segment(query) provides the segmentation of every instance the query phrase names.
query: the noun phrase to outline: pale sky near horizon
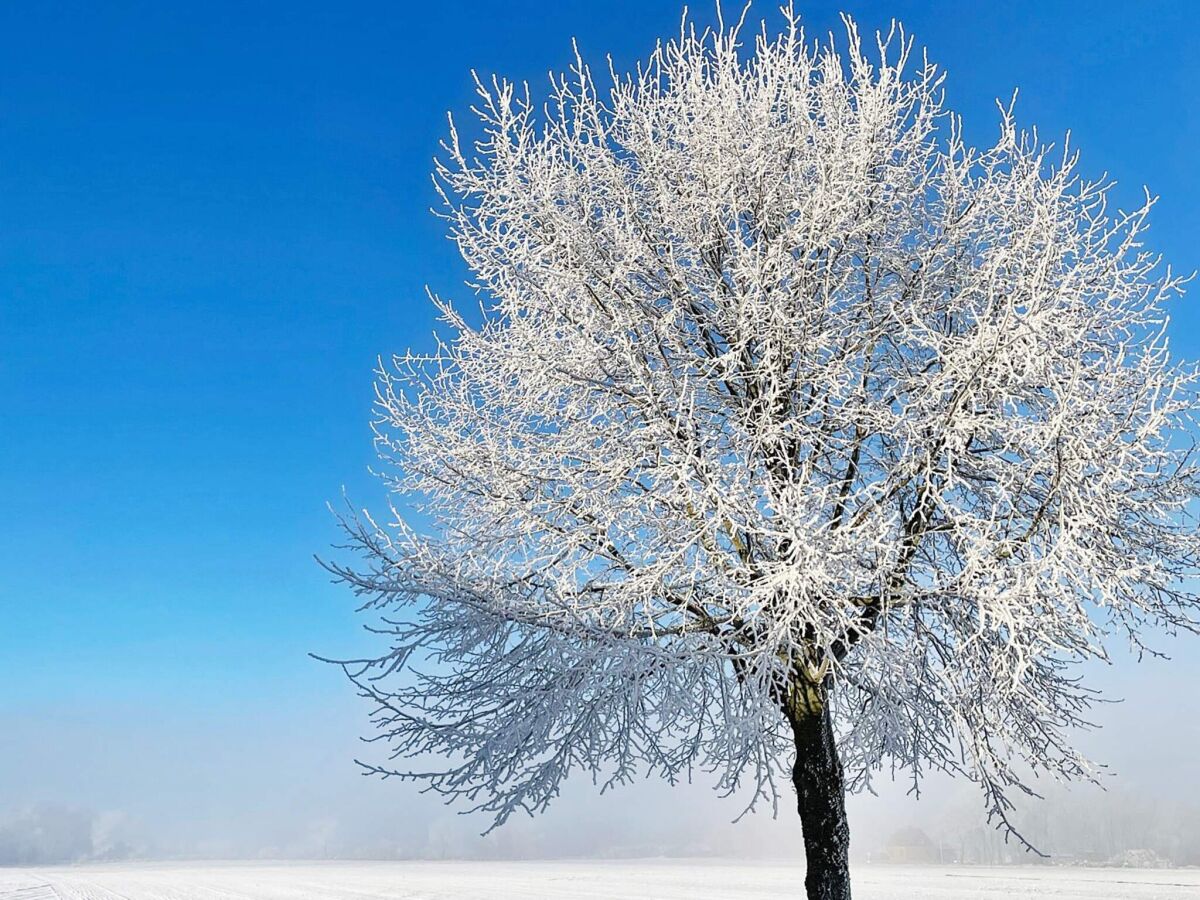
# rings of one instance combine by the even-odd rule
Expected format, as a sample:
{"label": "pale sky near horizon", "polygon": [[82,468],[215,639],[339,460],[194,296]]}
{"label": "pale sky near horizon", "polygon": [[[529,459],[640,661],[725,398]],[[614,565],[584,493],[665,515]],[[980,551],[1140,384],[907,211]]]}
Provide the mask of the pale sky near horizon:
{"label": "pale sky near horizon", "polygon": [[[345,488],[357,503],[379,506],[381,491],[369,476],[372,369],[377,355],[429,346],[434,319],[423,288],[465,298],[462,267],[428,208],[436,201],[427,175],[450,109],[463,114],[472,99],[471,66],[545,87],[545,71],[569,65],[573,36],[587,58],[628,67],[679,28],[678,1],[373,4],[11,4],[0,10],[0,486],[6,504],[0,551],[0,814],[44,802],[118,814],[167,846],[214,855],[319,845],[335,832],[362,845],[485,848],[472,836],[484,823],[455,819],[410,787],[360,780],[352,763],[367,712],[336,672],[307,659],[308,651],[341,654],[361,645],[353,599],[312,561],[338,539],[325,505]],[[1178,270],[1200,268],[1198,13],[1192,2],[818,2],[797,4],[814,34],[833,29],[843,8],[868,32],[898,17],[948,72],[948,100],[979,144],[996,133],[995,100],[1019,86],[1018,120],[1056,141],[1069,128],[1087,174],[1110,173],[1131,205],[1145,183],[1160,196],[1150,240]],[[1174,642],[1172,663],[1119,661],[1099,679],[1130,702],[1098,711],[1107,732],[1089,739],[1130,787],[1200,791],[1192,750],[1200,744],[1199,643]],[[548,820],[515,826],[513,842],[549,853],[615,846],[611,825],[627,818],[626,793],[598,802],[578,784]],[[649,789],[640,833],[654,839],[754,843],[759,819],[732,838],[724,824],[738,812],[697,788]],[[1171,330],[1176,353],[1200,356],[1200,287],[1178,305]],[[859,815],[890,822],[906,815],[899,788],[855,803]],[[699,21],[712,21],[709,4],[695,4]]]}

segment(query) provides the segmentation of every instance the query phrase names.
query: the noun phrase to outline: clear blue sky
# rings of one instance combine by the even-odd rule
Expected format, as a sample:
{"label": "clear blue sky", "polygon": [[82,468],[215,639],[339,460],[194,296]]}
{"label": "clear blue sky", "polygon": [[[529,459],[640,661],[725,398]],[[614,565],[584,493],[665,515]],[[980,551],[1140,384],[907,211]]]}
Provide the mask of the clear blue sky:
{"label": "clear blue sky", "polygon": [[[358,715],[344,684],[305,658],[306,650],[337,652],[356,642],[351,596],[332,586],[310,557],[337,539],[324,505],[346,485],[357,501],[377,504],[381,492],[369,478],[371,371],[376,355],[427,344],[433,323],[422,288],[460,297],[463,271],[429,208],[434,199],[427,174],[449,110],[464,111],[471,99],[470,67],[545,85],[545,71],[567,65],[573,35],[594,61],[611,51],[620,67],[630,64],[678,26],[678,0],[400,4],[10,3],[0,10],[0,635],[0,726],[129,714],[212,720],[219,731],[284,713],[298,729]],[[846,3],[866,31],[899,17],[949,72],[949,100],[980,143],[995,134],[994,98],[1020,87],[1019,118],[1052,138],[1071,128],[1088,173],[1112,172],[1132,199],[1144,182],[1163,196],[1151,234],[1179,269],[1200,267],[1199,13],[1193,2],[895,2]],[[56,792],[55,776],[21,744],[4,768],[29,791]],[[1175,346],[1188,356],[1200,353],[1194,301],[1176,314]],[[832,28],[839,7],[823,1],[798,4],[813,30]]]}

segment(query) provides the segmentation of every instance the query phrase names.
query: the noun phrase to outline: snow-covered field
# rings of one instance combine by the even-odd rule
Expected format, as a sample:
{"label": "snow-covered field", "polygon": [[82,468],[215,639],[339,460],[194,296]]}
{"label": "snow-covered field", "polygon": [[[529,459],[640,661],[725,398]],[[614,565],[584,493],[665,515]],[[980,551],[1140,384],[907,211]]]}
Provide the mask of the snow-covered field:
{"label": "snow-covered field", "polygon": [[[179,863],[100,865],[34,869],[0,869],[0,900],[319,900],[526,900],[585,900],[728,900],[802,897],[803,867],[783,863],[672,861],[621,862],[425,862]],[[860,866],[854,872],[857,900],[1011,900],[1049,897],[1058,900],[1167,900],[1200,897],[1200,870],[1141,870],[1010,867],[1006,868]]]}

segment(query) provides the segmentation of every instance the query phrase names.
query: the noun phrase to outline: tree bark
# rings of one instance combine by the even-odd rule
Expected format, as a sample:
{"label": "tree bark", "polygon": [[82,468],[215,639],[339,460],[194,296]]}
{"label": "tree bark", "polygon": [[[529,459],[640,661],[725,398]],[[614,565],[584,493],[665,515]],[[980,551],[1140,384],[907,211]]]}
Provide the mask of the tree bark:
{"label": "tree bark", "polygon": [[796,789],[805,845],[807,868],[805,883],[808,900],[850,900],[851,894],[848,859],[849,831],[845,809],[845,792],[843,770],[836,746],[826,688],[809,689],[804,702],[792,705],[787,714],[794,734],[796,758],[793,770],[793,782]]}

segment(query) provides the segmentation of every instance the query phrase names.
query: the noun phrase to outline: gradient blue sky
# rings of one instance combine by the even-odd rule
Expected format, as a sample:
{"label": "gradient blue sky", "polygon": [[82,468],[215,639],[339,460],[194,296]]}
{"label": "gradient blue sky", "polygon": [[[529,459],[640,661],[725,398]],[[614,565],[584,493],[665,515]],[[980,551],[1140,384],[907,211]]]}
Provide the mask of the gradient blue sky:
{"label": "gradient blue sky", "polygon": [[[376,355],[428,344],[433,323],[423,286],[460,298],[464,272],[428,208],[435,201],[427,174],[449,110],[463,111],[472,99],[471,67],[545,85],[545,70],[568,65],[573,35],[594,61],[608,51],[625,68],[679,26],[678,0],[514,3],[334,4],[12,3],[0,9],[0,634],[0,797],[121,804],[124,791],[147,790],[129,760],[157,755],[180,784],[210,783],[188,769],[193,751],[169,743],[189,727],[236,749],[251,731],[255,754],[283,756],[306,734],[353,727],[360,711],[342,682],[304,656],[310,650],[338,653],[358,642],[350,598],[311,559],[337,538],[324,504],[346,487],[360,503],[378,504],[381,492],[369,477],[372,368]],[[1020,87],[1019,119],[1055,139],[1071,128],[1086,173],[1112,172],[1131,202],[1144,182],[1161,195],[1151,239],[1179,269],[1200,267],[1198,11],[1192,2],[819,2],[798,4],[812,30],[826,31],[844,7],[869,31],[899,17],[949,72],[948,97],[977,143],[995,133],[994,99]],[[1200,320],[1191,299],[1177,311],[1173,337],[1181,354],[1200,354]],[[36,734],[66,727],[84,770],[41,750]],[[354,748],[333,740],[321,763],[339,767]],[[126,741],[107,757],[96,746]]]}

